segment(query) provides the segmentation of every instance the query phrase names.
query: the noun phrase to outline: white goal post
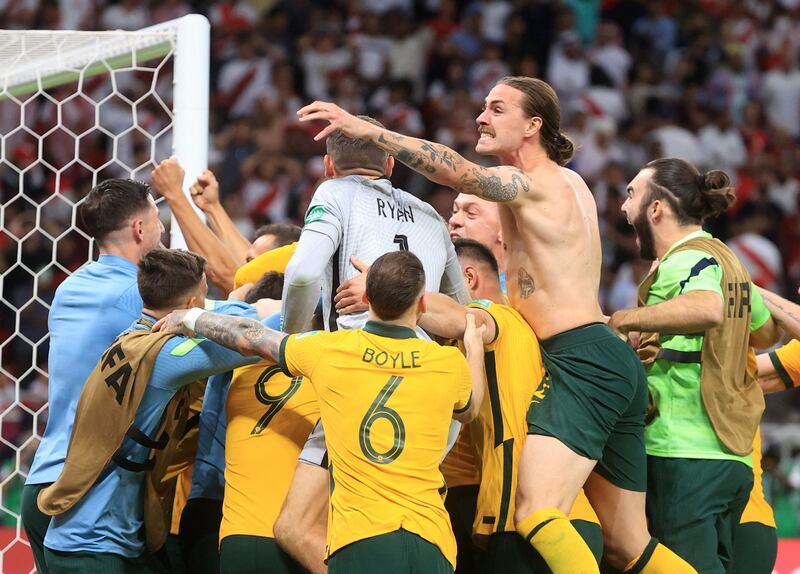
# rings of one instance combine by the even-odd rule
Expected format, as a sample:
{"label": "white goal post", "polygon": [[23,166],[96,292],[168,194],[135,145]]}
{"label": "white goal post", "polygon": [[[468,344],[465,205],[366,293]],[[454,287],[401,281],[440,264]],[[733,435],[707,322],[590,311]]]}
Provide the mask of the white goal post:
{"label": "white goal post", "polygon": [[[33,569],[19,516],[17,488],[23,481],[47,414],[46,394],[40,389],[46,380],[47,342],[46,314],[57,282],[92,257],[93,243],[77,226],[76,210],[92,186],[110,176],[147,180],[156,163],[174,154],[186,171],[185,189],[207,167],[209,128],[210,24],[204,16],[191,15],[136,31],[0,31],[0,527],[0,573]],[[170,247],[186,247],[175,220],[170,225]]]}

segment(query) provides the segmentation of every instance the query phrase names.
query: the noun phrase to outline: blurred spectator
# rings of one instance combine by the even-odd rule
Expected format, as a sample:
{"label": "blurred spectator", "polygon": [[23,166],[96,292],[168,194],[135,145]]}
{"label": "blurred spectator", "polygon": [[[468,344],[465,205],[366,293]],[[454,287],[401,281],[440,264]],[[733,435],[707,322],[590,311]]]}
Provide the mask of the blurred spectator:
{"label": "blurred spectator", "polygon": [[270,80],[270,68],[269,61],[264,57],[258,54],[257,37],[251,32],[239,34],[236,44],[236,56],[228,61],[220,70],[217,86],[217,94],[215,104],[228,110],[230,117],[246,116],[252,113],[256,100],[260,97],[268,94],[271,89]]}
{"label": "blurred spectator", "polygon": [[629,72],[632,65],[632,58],[622,43],[622,37],[618,26],[611,22],[603,22],[598,29],[597,43],[590,53],[590,61],[601,68],[612,80],[614,85],[620,89],[627,85]]}
{"label": "blurred spectator", "polygon": [[103,29],[110,30],[137,30],[146,27],[149,22],[146,8],[144,4],[138,0],[119,0],[117,4],[112,4],[106,7],[102,14],[100,23]]}
{"label": "blurred spectator", "polygon": [[705,152],[704,168],[709,169],[719,169],[725,171],[735,183],[737,172],[747,159],[744,141],[739,131],[732,123],[730,115],[727,109],[719,109],[712,112],[713,121],[699,131],[700,144]]}
{"label": "blurred spectator", "polygon": [[589,84],[589,64],[585,57],[584,51],[579,36],[573,31],[568,31],[561,34],[551,52],[548,68],[547,80],[558,93],[563,105],[569,105],[573,99],[579,97]]}
{"label": "blurred spectator", "polygon": [[788,50],[781,54],[779,67],[766,73],[764,77],[764,100],[766,115],[772,127],[786,132],[796,139],[800,134],[800,71],[797,67],[796,51]]}

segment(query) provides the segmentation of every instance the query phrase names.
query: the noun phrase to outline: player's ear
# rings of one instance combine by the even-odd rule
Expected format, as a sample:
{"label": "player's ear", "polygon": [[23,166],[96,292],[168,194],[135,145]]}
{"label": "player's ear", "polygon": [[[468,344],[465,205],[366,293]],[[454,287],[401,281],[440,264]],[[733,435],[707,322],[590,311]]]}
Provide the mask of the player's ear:
{"label": "player's ear", "polygon": [[325,174],[325,178],[331,178],[336,177],[335,169],[333,161],[330,155],[326,154],[323,159]]}
{"label": "player's ear", "polygon": [[542,124],[542,118],[538,116],[531,118],[527,121],[526,126],[525,133],[525,137],[530,137],[540,132]]}
{"label": "player's ear", "polygon": [[417,312],[418,316],[424,314],[426,311],[426,301],[424,293],[420,296],[420,298],[417,305]]}
{"label": "player's ear", "polygon": [[660,200],[654,200],[648,207],[647,211],[649,215],[652,222],[657,223],[662,220],[667,214],[667,203]]}
{"label": "player's ear", "polygon": [[386,177],[390,177],[393,171],[393,169],[395,165],[395,160],[393,156],[388,156],[386,163],[385,171],[385,175]]}
{"label": "player's ear", "polygon": [[367,305],[369,305],[369,301],[367,296],[366,289],[361,295],[361,303]]}
{"label": "player's ear", "polygon": [[144,221],[141,217],[136,217],[132,220],[131,224],[134,240],[138,243],[142,243],[144,239],[145,232],[144,231]]}
{"label": "player's ear", "polygon": [[466,265],[463,270],[464,277],[467,284],[468,290],[474,290],[478,282],[478,275],[476,269],[470,265]]}

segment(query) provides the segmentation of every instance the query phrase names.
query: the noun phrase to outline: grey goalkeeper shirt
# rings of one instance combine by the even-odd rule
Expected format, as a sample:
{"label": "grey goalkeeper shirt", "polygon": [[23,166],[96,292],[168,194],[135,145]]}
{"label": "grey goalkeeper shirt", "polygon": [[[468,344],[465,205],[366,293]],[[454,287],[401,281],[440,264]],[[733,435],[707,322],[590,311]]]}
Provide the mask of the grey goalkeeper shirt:
{"label": "grey goalkeeper shirt", "polygon": [[316,190],[305,216],[305,222],[296,252],[287,266],[283,300],[283,322],[285,331],[292,332],[305,328],[317,303],[321,287],[325,328],[329,330],[361,328],[366,321],[366,313],[338,316],[333,299],[340,284],[360,274],[349,260],[354,257],[370,265],[380,256],[390,251],[409,250],[421,259],[426,276],[426,290],[444,293],[465,304],[469,299],[459,263],[445,222],[429,204],[402,190],[393,187],[388,179],[374,179],[354,175],[325,181]]}

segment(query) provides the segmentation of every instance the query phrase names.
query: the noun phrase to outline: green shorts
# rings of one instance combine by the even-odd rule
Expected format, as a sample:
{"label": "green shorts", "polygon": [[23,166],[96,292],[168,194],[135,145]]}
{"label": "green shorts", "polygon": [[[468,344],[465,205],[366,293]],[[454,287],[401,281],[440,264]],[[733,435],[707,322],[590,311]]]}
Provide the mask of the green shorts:
{"label": "green shorts", "polygon": [[44,552],[44,539],[51,520],[50,516],[46,515],[39,510],[37,503],[38,493],[52,483],[24,485],[21,508],[21,519],[32,551],[37,572],[41,574],[48,574],[49,570],[46,564]]}
{"label": "green shorts", "polygon": [[646,509],[650,533],[666,546],[692,565],[701,574],[723,574],[730,571],[733,560],[735,531],[748,500],[753,484],[753,470],[742,462],[727,460],[685,459],[648,456],[648,482]]}
{"label": "green shorts", "polygon": [[45,547],[44,554],[48,570],[52,574],[79,574],[92,573],[115,574],[152,574],[167,571],[157,567],[149,557],[145,556],[137,558],[127,558],[120,555],[105,553],[67,552],[56,551]]}
{"label": "green shorts", "polygon": [[472,531],[476,510],[479,485],[465,485],[448,489],[445,501],[445,507],[449,515],[457,545],[457,562],[455,574],[477,574],[481,572],[480,567],[483,561],[483,551],[473,542]]}
{"label": "green shorts", "polygon": [[[488,543],[484,564],[480,572],[484,574],[551,574],[551,570],[538,552],[516,532],[500,532],[490,535]],[[587,544],[598,562],[602,558],[603,548],[602,530],[598,524],[580,520],[572,521],[573,525]]]}
{"label": "green shorts", "polygon": [[187,572],[193,574],[218,574],[220,570],[219,543],[219,532],[222,515],[222,501],[208,498],[193,498],[188,500],[183,510],[180,520],[179,535],[181,556]]}
{"label": "green shorts", "polygon": [[778,541],[776,528],[756,522],[736,524],[734,534],[734,557],[732,567],[728,569],[729,574],[771,574],[776,561]]}
{"label": "green shorts", "polygon": [[563,332],[540,342],[546,375],[532,401],[527,415],[528,433],[555,437],[580,456],[599,461],[594,470],[620,488],[641,492],[647,488],[647,468],[644,433],[648,394],[646,373],[637,355],[604,324],[594,323]]}
{"label": "green shorts", "polygon": [[258,574],[264,572],[268,572],[272,574],[303,574],[307,571],[281,549],[274,538],[246,535],[231,535],[225,537],[220,544],[220,574]]}
{"label": "green shorts", "polygon": [[376,572],[383,574],[453,574],[453,569],[438,547],[417,535],[402,529],[393,532],[364,539],[350,544],[338,550],[328,560],[328,574],[370,574]]}

